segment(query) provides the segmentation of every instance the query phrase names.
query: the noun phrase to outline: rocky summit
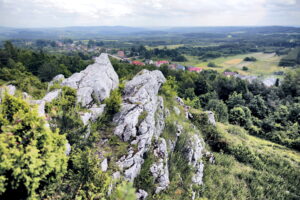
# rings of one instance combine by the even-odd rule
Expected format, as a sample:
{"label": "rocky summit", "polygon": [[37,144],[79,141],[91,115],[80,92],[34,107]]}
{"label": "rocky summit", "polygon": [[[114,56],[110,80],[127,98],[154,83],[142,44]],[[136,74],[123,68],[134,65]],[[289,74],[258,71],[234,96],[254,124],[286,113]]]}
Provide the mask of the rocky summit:
{"label": "rocky summit", "polygon": [[91,107],[95,103],[103,101],[105,98],[109,97],[110,91],[118,87],[119,82],[119,78],[112,65],[108,57],[108,54],[102,53],[99,57],[95,58],[95,63],[89,66],[84,70],[78,73],[73,74],[72,76],[62,81],[62,86],[68,86],[77,90],[77,102],[81,104],[82,106],[87,107]]}

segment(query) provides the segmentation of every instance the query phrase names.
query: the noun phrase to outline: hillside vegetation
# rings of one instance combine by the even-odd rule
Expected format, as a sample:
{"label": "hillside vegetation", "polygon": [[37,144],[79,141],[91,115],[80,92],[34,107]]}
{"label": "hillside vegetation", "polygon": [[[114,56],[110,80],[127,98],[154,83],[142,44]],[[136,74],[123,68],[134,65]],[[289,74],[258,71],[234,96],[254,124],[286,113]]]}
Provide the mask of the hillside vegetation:
{"label": "hillside vegetation", "polygon": [[[71,75],[84,69],[88,64],[93,63],[90,59],[83,59],[79,56],[55,55],[39,51],[19,49],[7,42],[5,47],[0,50],[0,79],[1,89],[0,120],[0,199],[54,199],[133,200],[146,193],[149,200],[160,199],[164,200],[247,199],[270,199],[274,200],[289,199],[296,200],[300,198],[300,70],[296,69],[288,71],[281,83],[271,87],[266,87],[259,81],[250,82],[232,77],[227,77],[213,70],[205,70],[200,73],[171,70],[166,66],[159,68],[150,65],[138,66],[120,62],[111,58],[112,65],[117,75],[119,85],[109,91],[109,96],[102,100],[97,95],[97,88],[92,88],[90,97],[84,106],[78,96],[88,94],[79,92],[80,88],[72,87],[66,83],[82,84],[84,75],[74,75],[83,78],[76,82]],[[102,113],[94,119],[83,120],[84,117],[93,115],[92,109],[99,108],[105,104]],[[49,81],[59,73],[72,78],[63,80]],[[95,60],[96,65],[110,66],[108,58],[104,62]],[[58,94],[54,99],[46,100],[45,94]],[[44,115],[40,114],[41,102],[44,103]],[[11,85],[16,85],[16,91],[10,92]],[[108,75],[100,71],[98,75]],[[238,61],[231,60],[230,65]]]}

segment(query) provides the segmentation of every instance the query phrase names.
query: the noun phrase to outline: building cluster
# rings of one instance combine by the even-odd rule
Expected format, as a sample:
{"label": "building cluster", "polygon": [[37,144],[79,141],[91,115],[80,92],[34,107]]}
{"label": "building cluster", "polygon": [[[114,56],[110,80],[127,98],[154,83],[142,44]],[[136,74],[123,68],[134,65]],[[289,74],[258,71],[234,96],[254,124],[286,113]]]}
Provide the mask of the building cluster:
{"label": "building cluster", "polygon": [[258,77],[253,75],[242,75],[236,72],[232,72],[226,71],[222,73],[224,74],[223,75],[227,77],[232,77],[239,78],[243,80],[246,80],[251,83],[252,82],[257,79],[258,79]]}
{"label": "building cluster", "polygon": [[162,60],[154,61],[149,59],[143,60],[145,61],[136,60],[136,58],[127,58],[124,51],[118,51],[116,55],[113,55],[113,57],[128,63],[139,66],[149,65],[153,65],[157,67],[167,66],[170,68],[168,69],[177,70],[187,70],[187,71],[200,73],[203,69],[198,67],[192,66],[184,66],[180,64],[169,62],[171,61],[166,60]]}

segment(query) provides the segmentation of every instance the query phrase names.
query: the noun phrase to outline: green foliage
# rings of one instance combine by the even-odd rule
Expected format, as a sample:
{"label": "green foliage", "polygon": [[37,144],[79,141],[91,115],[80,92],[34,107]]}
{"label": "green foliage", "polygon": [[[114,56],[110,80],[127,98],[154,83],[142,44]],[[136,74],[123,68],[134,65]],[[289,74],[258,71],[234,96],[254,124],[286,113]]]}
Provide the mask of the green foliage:
{"label": "green foliage", "polygon": [[260,96],[254,96],[250,101],[249,105],[249,109],[250,109],[252,114],[257,117],[261,119],[265,118],[268,114],[268,109],[263,98]]}
{"label": "green foliage", "polygon": [[226,104],[221,100],[220,100],[213,99],[209,101],[206,107],[206,109],[214,112],[216,120],[224,123],[228,121],[228,110]]}
{"label": "green foliage", "polygon": [[173,98],[177,96],[177,92],[178,86],[174,77],[169,76],[166,81],[161,88],[160,92],[165,96],[168,98]]}
{"label": "green foliage", "polygon": [[149,195],[153,195],[155,190],[155,185],[154,178],[150,170],[151,165],[154,163],[154,155],[150,152],[145,154],[145,159],[140,172],[139,176],[135,179],[134,184],[135,188],[137,188],[145,190]]}
{"label": "green foliage", "polygon": [[138,120],[138,126],[144,121],[148,114],[148,112],[146,111],[144,111],[139,115]]}
{"label": "green foliage", "polygon": [[84,127],[80,117],[81,110],[79,106],[76,105],[76,90],[69,87],[63,87],[62,90],[61,97],[57,98],[51,102],[46,104],[45,109],[46,112],[49,116],[51,118],[50,125],[53,129],[59,128],[61,133],[64,133],[67,137],[68,141],[72,144],[76,143],[80,143],[84,135],[86,127]]}
{"label": "green foliage", "polygon": [[229,97],[228,101],[227,102],[228,108],[231,109],[238,106],[244,106],[245,104],[245,100],[243,98],[242,94],[238,94],[237,92],[233,92]]}
{"label": "green foliage", "polygon": [[25,68],[22,63],[16,63],[12,60],[9,60],[9,68],[7,67],[0,68],[0,80],[4,81],[8,84],[12,84],[18,87],[18,89],[19,89],[28,93],[34,97],[40,98],[41,97],[45,94],[46,85],[40,81],[37,77],[34,76],[30,73],[25,70]]}
{"label": "green foliage", "polygon": [[248,67],[244,66],[243,66],[242,70],[244,71],[248,71],[250,69]]}
{"label": "green foliage", "polygon": [[249,62],[254,62],[258,60],[254,57],[246,57],[242,60]]}
{"label": "green foliage", "polygon": [[66,171],[67,158],[65,154],[65,146],[67,142],[64,136],[59,135],[57,131],[53,132],[45,125],[45,120],[38,116],[37,110],[30,107],[25,101],[9,95],[5,95],[0,106],[0,125],[1,129],[0,138],[0,155],[1,159],[0,172],[0,193],[1,199],[37,199],[39,190],[47,187],[54,182],[59,181]]}
{"label": "green foliage", "polygon": [[293,49],[287,54],[289,55],[287,55],[280,60],[279,66],[289,66],[287,67],[298,65],[296,64],[300,64],[300,47],[298,47]]}
{"label": "green foliage", "polygon": [[234,107],[234,108],[230,110],[229,115],[229,121],[230,123],[242,126],[246,126],[246,127],[251,125],[251,111],[246,107]]}
{"label": "green foliage", "polygon": [[109,199],[114,200],[136,200],[136,197],[135,190],[132,185],[132,183],[126,182],[124,181],[116,187],[115,190],[109,198]]}
{"label": "green foliage", "polygon": [[104,100],[104,104],[106,104],[105,111],[104,115],[107,121],[111,121],[114,115],[115,114],[119,112],[121,108],[122,98],[121,94],[119,89],[114,89],[116,90],[111,91],[110,96],[106,99]]}
{"label": "green foliage", "polygon": [[209,62],[207,66],[213,68],[218,68],[221,67],[212,62]]}

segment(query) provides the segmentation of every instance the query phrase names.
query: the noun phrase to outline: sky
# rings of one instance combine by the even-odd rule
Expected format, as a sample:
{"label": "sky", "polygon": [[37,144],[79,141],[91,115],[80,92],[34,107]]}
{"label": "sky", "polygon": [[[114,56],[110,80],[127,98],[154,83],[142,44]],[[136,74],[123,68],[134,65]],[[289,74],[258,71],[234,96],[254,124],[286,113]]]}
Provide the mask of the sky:
{"label": "sky", "polygon": [[76,26],[120,26],[149,27],[194,26],[258,26],[271,25],[300,26],[300,0],[0,0],[0,26],[17,27],[53,27]]}

